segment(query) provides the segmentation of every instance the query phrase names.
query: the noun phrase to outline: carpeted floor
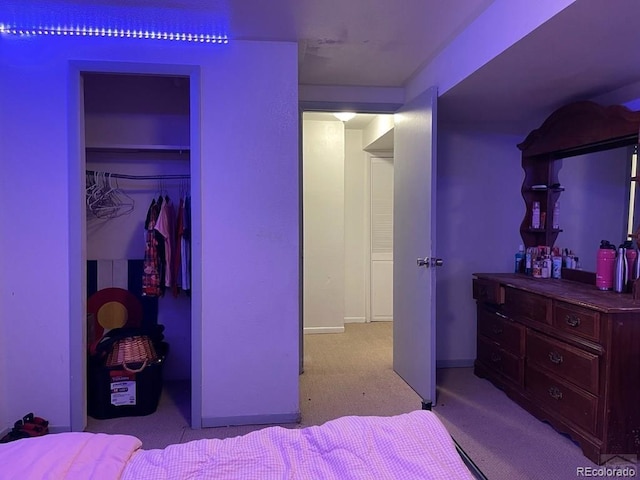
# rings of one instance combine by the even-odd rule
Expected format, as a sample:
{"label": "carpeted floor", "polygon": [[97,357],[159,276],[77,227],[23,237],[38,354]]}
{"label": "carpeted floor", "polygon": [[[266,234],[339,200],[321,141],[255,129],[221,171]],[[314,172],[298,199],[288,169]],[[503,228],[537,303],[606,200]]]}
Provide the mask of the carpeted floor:
{"label": "carpeted floor", "polygon": [[[474,376],[472,368],[438,369],[437,378],[437,399],[434,409],[454,438],[490,480],[561,480],[579,477],[577,468],[596,468],[570,439],[552,429],[548,424],[539,421],[518,406],[487,381]],[[302,423],[284,426],[291,428],[300,428],[321,423],[345,415],[377,415],[386,416],[409,412],[421,408],[421,399],[392,369],[392,325],[389,321],[365,324],[347,324],[343,334],[306,335],[304,341],[304,372],[300,378],[300,403]],[[131,434],[141,438],[144,448],[162,448],[169,444],[205,438],[226,438],[244,434],[266,426],[241,426],[193,430],[189,428],[189,388],[187,383],[167,383],[157,411],[149,416],[102,420],[88,419],[87,431]]]}

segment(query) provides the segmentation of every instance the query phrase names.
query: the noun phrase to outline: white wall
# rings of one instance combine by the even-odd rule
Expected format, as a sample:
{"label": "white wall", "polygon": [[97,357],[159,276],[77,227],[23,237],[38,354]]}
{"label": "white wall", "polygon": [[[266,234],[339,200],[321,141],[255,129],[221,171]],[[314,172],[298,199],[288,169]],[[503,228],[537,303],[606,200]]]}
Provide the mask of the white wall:
{"label": "white wall", "polygon": [[476,346],[476,306],[472,296],[472,273],[477,272],[512,272],[514,256],[520,242],[519,227],[525,212],[525,206],[520,191],[524,174],[522,169],[520,152],[516,146],[524,137],[493,135],[461,130],[448,126],[438,126],[437,229],[437,255],[444,259],[444,266],[437,271],[436,293],[437,297],[436,350],[438,366],[470,366],[475,358]]}
{"label": "white wall", "polygon": [[195,201],[201,205],[201,242],[195,248],[201,251],[199,307],[193,315],[201,321],[202,365],[201,413],[204,425],[291,421],[299,416],[298,377],[298,176],[297,46],[285,43],[235,42],[222,46],[105,38],[45,37],[25,38],[1,37],[0,42],[0,92],[3,98],[0,113],[0,146],[2,152],[0,202],[6,206],[0,214],[0,250],[4,252],[0,282],[0,387],[2,391],[0,425],[8,425],[29,410],[49,419],[55,428],[68,429],[71,423],[70,390],[80,379],[70,379],[72,349],[83,349],[82,342],[71,344],[72,332],[70,321],[81,322],[80,307],[69,299],[80,298],[71,288],[81,274],[69,267],[83,254],[79,241],[81,221],[68,214],[77,211],[81,191],[70,190],[80,176],[73,159],[78,149],[69,143],[74,133],[67,130],[76,112],[68,111],[76,79],[70,77],[70,60],[99,66],[101,62],[119,62],[123,69],[140,62],[155,65],[146,68],[170,69],[169,64],[200,68],[200,144],[191,146],[201,153],[199,168],[191,171],[202,178],[195,190],[202,193]]}
{"label": "white wall", "polygon": [[[326,166],[326,157],[333,155],[337,160],[343,156],[343,202],[339,202],[340,175],[339,162],[335,164],[336,170],[321,169],[315,170],[313,164],[306,170],[305,179],[309,184],[311,195],[305,197],[305,233],[309,228],[316,229],[308,235],[311,250],[305,253],[306,262],[316,262],[314,267],[305,268],[305,289],[309,311],[305,316],[305,333],[338,332],[344,330],[344,323],[363,323],[369,315],[368,308],[369,268],[367,264],[370,238],[368,172],[369,155],[363,150],[363,146],[375,141],[389,130],[388,121],[393,116],[380,116],[386,118],[385,128],[379,128],[372,133],[368,126],[366,130],[344,128],[341,122],[335,120],[317,121],[304,120],[304,124],[316,126],[304,129],[305,165],[317,155]],[[339,321],[335,301],[324,303],[323,296],[337,299],[339,261],[344,263],[344,308]],[[330,237],[321,239],[319,235],[328,235],[324,230],[328,225],[335,230]],[[341,208],[344,212],[343,226],[338,225],[338,216]],[[339,240],[337,229],[344,228],[344,240]],[[338,257],[342,248],[344,252],[342,260]],[[324,122],[334,127],[321,127]],[[343,131],[343,138],[338,137],[342,134],[335,129]],[[324,281],[331,276],[330,284]],[[339,151],[340,145],[344,146],[343,152]]]}
{"label": "white wall", "polygon": [[345,237],[345,182],[345,133],[343,122],[327,121],[303,120],[303,187],[304,259],[303,263],[304,275],[304,333],[336,333],[344,331],[345,267],[344,241]]}
{"label": "white wall", "polygon": [[[386,115],[376,115],[371,121],[363,130],[363,137],[362,146],[366,151],[384,153],[392,155],[393,145],[394,115],[388,114]],[[388,139],[387,141],[383,141],[383,139]]]}
{"label": "white wall", "polygon": [[366,264],[368,260],[367,249],[369,242],[369,236],[368,232],[369,224],[367,217],[368,208],[367,168],[368,156],[363,150],[363,130],[346,129],[345,134],[345,193],[345,236],[344,240],[345,256],[345,298],[344,319],[345,323],[357,323],[366,321],[367,312],[365,303],[367,299],[366,290],[367,285],[365,279],[368,272]]}

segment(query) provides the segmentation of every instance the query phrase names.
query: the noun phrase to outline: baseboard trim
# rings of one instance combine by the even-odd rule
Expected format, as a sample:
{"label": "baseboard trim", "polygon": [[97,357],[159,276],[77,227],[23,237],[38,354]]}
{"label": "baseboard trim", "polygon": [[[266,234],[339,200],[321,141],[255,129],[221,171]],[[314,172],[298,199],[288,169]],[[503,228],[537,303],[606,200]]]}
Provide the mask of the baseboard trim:
{"label": "baseboard trim", "polygon": [[378,316],[372,318],[372,322],[386,322],[393,321],[393,316]]}
{"label": "baseboard trim", "polygon": [[436,360],[436,368],[460,368],[473,367],[475,359],[460,359],[456,360]]}
{"label": "baseboard trim", "polygon": [[249,425],[265,425],[286,424],[299,423],[301,420],[301,413],[282,414],[251,415],[243,416],[221,417],[202,417],[202,426],[206,428],[234,426]]}
{"label": "baseboard trim", "polygon": [[363,317],[344,317],[344,323],[366,323],[366,319],[363,315]]}
{"label": "baseboard trim", "polygon": [[304,334],[308,334],[341,333],[345,332],[344,326],[339,327],[306,327],[302,330]]}

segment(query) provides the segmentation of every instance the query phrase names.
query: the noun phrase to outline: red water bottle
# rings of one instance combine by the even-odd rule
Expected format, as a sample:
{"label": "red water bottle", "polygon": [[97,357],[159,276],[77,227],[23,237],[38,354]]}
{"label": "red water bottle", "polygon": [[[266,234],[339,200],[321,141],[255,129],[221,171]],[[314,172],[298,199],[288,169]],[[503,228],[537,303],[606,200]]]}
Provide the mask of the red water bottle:
{"label": "red water bottle", "polygon": [[602,240],[597,254],[596,277],[596,287],[600,290],[612,290],[613,288],[614,271],[616,255],[616,247],[606,240]]}

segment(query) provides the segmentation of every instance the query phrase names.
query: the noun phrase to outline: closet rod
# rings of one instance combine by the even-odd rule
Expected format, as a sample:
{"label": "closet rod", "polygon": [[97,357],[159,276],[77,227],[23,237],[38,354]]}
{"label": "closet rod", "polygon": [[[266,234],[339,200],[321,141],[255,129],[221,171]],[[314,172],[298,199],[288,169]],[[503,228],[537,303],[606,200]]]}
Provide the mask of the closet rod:
{"label": "closet rod", "polygon": [[121,174],[105,172],[99,172],[88,170],[85,172],[90,175],[94,175],[98,173],[107,175],[107,177],[111,178],[115,178],[135,180],[152,180],[175,179],[190,179],[190,175],[185,174],[163,175],[135,175]]}

